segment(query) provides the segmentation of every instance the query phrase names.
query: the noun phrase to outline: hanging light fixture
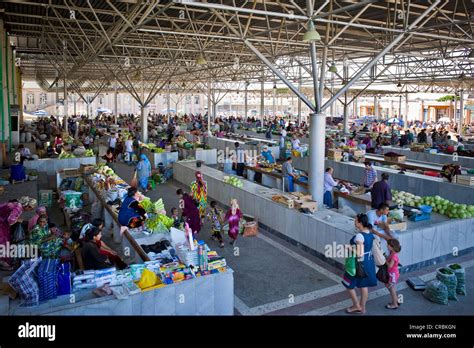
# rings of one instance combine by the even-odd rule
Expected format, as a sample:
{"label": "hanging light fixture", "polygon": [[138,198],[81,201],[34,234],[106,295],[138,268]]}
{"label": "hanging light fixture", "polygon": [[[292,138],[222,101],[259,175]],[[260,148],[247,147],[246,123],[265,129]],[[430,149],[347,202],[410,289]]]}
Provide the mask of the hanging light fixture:
{"label": "hanging light fixture", "polygon": [[333,62],[329,69],[327,70],[332,73],[336,73],[337,72],[337,68],[334,62]]}
{"label": "hanging light fixture", "polygon": [[303,41],[306,42],[312,42],[321,40],[320,34],[315,30],[315,28],[314,24],[312,20],[310,20],[308,24],[308,28],[303,37]]}
{"label": "hanging light fixture", "polygon": [[196,64],[199,65],[206,65],[207,63],[207,61],[202,53],[200,53],[197,58],[196,60]]}
{"label": "hanging light fixture", "polygon": [[401,82],[399,81],[397,85],[398,88],[401,88],[402,86]]}
{"label": "hanging light fixture", "polygon": [[274,83],[273,88],[273,89],[277,89],[277,87],[276,83]]}
{"label": "hanging light fixture", "polygon": [[469,52],[468,58],[473,59],[474,59],[474,49],[471,49],[470,54]]}

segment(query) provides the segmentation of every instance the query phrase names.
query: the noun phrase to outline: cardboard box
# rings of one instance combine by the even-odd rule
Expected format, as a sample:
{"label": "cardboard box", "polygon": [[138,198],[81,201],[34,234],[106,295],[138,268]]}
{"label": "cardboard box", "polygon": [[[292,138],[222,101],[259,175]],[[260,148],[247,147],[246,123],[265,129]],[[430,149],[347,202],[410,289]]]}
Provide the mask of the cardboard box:
{"label": "cardboard box", "polygon": [[79,173],[82,174],[91,174],[95,172],[95,167],[94,165],[84,164],[80,164]]}
{"label": "cardboard box", "polygon": [[406,156],[395,156],[391,157],[387,156],[384,156],[384,160],[386,161],[393,162],[405,162],[406,160]]}
{"label": "cardboard box", "polygon": [[39,192],[38,197],[39,195],[38,206],[52,207],[52,197],[53,191],[51,190],[39,190]]}
{"label": "cardboard box", "polygon": [[402,221],[404,222],[393,223],[389,225],[391,231],[397,231],[402,232],[407,230],[407,223],[406,221]]}
{"label": "cardboard box", "polygon": [[80,173],[78,168],[67,168],[63,169],[62,173],[65,178],[71,177],[75,177],[80,176],[81,173]]}
{"label": "cardboard box", "polygon": [[318,210],[318,207],[317,202],[313,201],[303,201],[305,202],[298,201],[300,202],[295,202],[295,208],[298,209],[308,209],[313,213]]}
{"label": "cardboard box", "polygon": [[338,156],[342,157],[342,150],[336,149],[329,149],[328,152],[328,157],[340,157]]}
{"label": "cardboard box", "polygon": [[466,175],[456,175],[455,178],[455,182],[458,184],[469,186],[474,186],[474,176]]}
{"label": "cardboard box", "polygon": [[292,192],[291,195],[295,197],[295,200],[300,201],[311,201],[312,199],[312,195],[303,193],[301,192]]}

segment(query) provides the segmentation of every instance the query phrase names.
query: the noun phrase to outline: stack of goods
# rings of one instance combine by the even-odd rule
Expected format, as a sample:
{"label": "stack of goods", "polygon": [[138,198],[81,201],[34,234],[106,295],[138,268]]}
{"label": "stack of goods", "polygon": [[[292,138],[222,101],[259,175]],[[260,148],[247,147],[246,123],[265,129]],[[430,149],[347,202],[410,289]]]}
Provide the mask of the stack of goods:
{"label": "stack of goods", "polygon": [[333,148],[328,150],[328,154],[327,156],[329,160],[341,161],[342,159],[342,150]]}
{"label": "stack of goods", "polygon": [[350,147],[349,152],[352,156],[354,161],[357,162],[364,162],[365,160],[365,150],[360,150],[356,148],[351,148]]}
{"label": "stack of goods", "polygon": [[[450,182],[452,182],[455,177],[457,176],[456,181],[459,183],[464,183],[463,179],[459,180],[459,177],[465,177],[460,175],[461,173],[461,169],[459,165],[451,164],[446,164],[448,165],[443,165],[441,172],[441,177],[447,178],[446,179]],[[467,180],[467,185],[470,185],[470,180]],[[474,180],[473,183],[474,185]]]}
{"label": "stack of goods", "polygon": [[307,209],[312,213],[313,213],[318,210],[317,202],[313,200],[311,195],[307,195],[299,192],[294,192],[290,194],[295,197],[294,198],[294,207],[297,209]]}
{"label": "stack of goods", "polygon": [[82,208],[83,204],[83,200],[85,201],[88,193],[88,189],[84,182],[83,177],[72,177],[63,179],[59,187],[60,192],[59,203],[62,208],[67,208],[73,211],[77,211],[78,209]]}
{"label": "stack of goods", "polygon": [[183,244],[180,244],[176,245],[176,253],[179,258],[184,265],[189,266],[195,266],[199,265],[199,258],[198,251],[197,249],[193,250],[191,250]]}
{"label": "stack of goods", "polygon": [[474,176],[470,175],[460,175],[460,173],[455,175],[455,182],[458,184],[469,186],[474,186]]}
{"label": "stack of goods", "polygon": [[91,270],[79,271],[74,274],[73,281],[73,285],[74,291],[77,291],[85,289],[93,289],[98,288],[106,284],[115,285],[117,284],[117,277],[116,270],[113,266],[113,268],[109,268],[100,270]]}
{"label": "stack of goods", "polygon": [[459,295],[466,295],[465,276],[465,270],[461,265],[457,264],[452,264],[447,266],[448,270],[449,270],[454,273],[457,279],[456,292]]}
{"label": "stack of goods", "polygon": [[168,263],[172,262],[177,261],[176,256],[176,251],[172,248],[170,242],[165,239],[155,243],[151,245],[140,245],[149,258],[154,261],[159,260],[164,263]]}
{"label": "stack of goods", "polygon": [[448,304],[448,290],[446,285],[440,281],[438,280],[434,280],[429,283],[428,284],[423,294],[427,299],[435,303],[446,305]]}
{"label": "stack of goods", "polygon": [[389,152],[384,154],[384,160],[390,162],[405,162],[406,160],[406,156],[393,152]]}
{"label": "stack of goods", "polygon": [[228,184],[241,188],[243,187],[243,183],[238,177],[232,176],[224,176],[223,181]]}
{"label": "stack of goods", "polygon": [[37,270],[38,276],[39,298],[40,302],[56,298],[58,294],[58,289],[57,285],[59,261],[55,259],[45,259],[40,262]]}
{"label": "stack of goods", "polygon": [[411,144],[411,148],[410,146],[411,151],[416,152],[423,152],[425,151],[425,147],[428,145],[424,144],[413,144],[412,146]]}
{"label": "stack of goods", "polygon": [[65,159],[76,158],[76,156],[75,155],[70,153],[63,150],[62,150],[58,157],[58,159]]}
{"label": "stack of goods", "polygon": [[38,285],[35,279],[34,274],[36,268],[41,260],[37,259],[35,260],[29,260],[23,261],[20,267],[15,272],[8,280],[9,285],[18,293],[21,299],[21,303],[20,306],[25,307],[35,306],[39,304],[39,290]]}
{"label": "stack of goods", "polygon": [[271,200],[272,198],[272,201],[285,205],[287,208],[292,209],[294,208],[294,204],[295,198],[294,196],[286,195],[272,195]]}

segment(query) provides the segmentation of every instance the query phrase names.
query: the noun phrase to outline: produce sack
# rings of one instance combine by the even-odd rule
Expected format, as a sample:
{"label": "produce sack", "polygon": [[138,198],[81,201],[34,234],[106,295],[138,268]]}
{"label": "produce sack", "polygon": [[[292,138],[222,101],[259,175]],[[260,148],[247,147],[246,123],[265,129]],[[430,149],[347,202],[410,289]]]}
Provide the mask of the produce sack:
{"label": "produce sack", "polygon": [[424,296],[429,300],[435,303],[446,305],[448,304],[448,289],[446,285],[440,281],[438,280],[433,280],[427,284],[427,286],[423,293]]}
{"label": "produce sack", "polygon": [[157,275],[153,272],[145,268],[142,273],[138,285],[141,289],[145,289],[149,287],[154,286],[157,282]]}
{"label": "produce sack", "polygon": [[37,306],[39,303],[39,288],[34,273],[36,268],[41,260],[41,259],[32,260],[25,260],[22,264],[8,280],[9,285],[20,295],[21,301],[20,307],[26,307]]}
{"label": "produce sack", "polygon": [[455,274],[447,268],[439,268],[437,271],[436,278],[446,285],[447,286],[448,294],[448,299],[458,301],[456,292],[457,284],[457,279]]}
{"label": "produce sack", "polygon": [[448,269],[454,273],[457,279],[456,293],[460,295],[465,295],[467,294],[466,290],[465,281],[465,270],[461,265],[457,264],[451,264],[447,266]]}
{"label": "produce sack", "polygon": [[380,244],[380,240],[377,238],[378,239],[374,239],[373,242],[372,249],[371,249],[374,259],[375,265],[380,267],[381,266],[385,265],[386,261],[386,259],[384,255]]}

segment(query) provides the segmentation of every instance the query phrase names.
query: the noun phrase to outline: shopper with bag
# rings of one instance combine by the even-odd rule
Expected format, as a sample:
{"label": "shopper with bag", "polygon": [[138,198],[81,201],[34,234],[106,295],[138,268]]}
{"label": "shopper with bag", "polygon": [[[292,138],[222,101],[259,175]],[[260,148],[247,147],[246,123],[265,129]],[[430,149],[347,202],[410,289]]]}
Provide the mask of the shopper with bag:
{"label": "shopper with bag", "polygon": [[396,310],[399,306],[398,298],[396,290],[396,286],[398,281],[399,275],[398,264],[399,266],[399,259],[398,254],[401,250],[401,247],[399,241],[395,239],[390,239],[387,243],[390,254],[387,258],[387,262],[388,282],[384,284],[390,292],[391,298],[392,301],[385,306],[386,309]]}
{"label": "shopper with bag", "polygon": [[151,176],[152,169],[151,164],[145,154],[141,154],[140,156],[140,160],[136,166],[136,170],[138,185],[141,190],[146,193],[148,191],[148,187],[149,179]]}
{"label": "shopper with bag", "polygon": [[[353,273],[346,268],[343,278],[342,283],[346,288],[353,303],[352,306],[346,309],[346,313],[351,314],[365,314],[366,310],[366,303],[368,299],[368,288],[376,286],[377,282],[374,259],[371,253],[374,236],[369,230],[373,227],[369,224],[367,214],[358,214],[355,220],[355,227],[359,232],[350,241],[351,251],[355,248],[355,272]],[[355,288],[359,288],[361,293],[361,298],[359,302]]]}

